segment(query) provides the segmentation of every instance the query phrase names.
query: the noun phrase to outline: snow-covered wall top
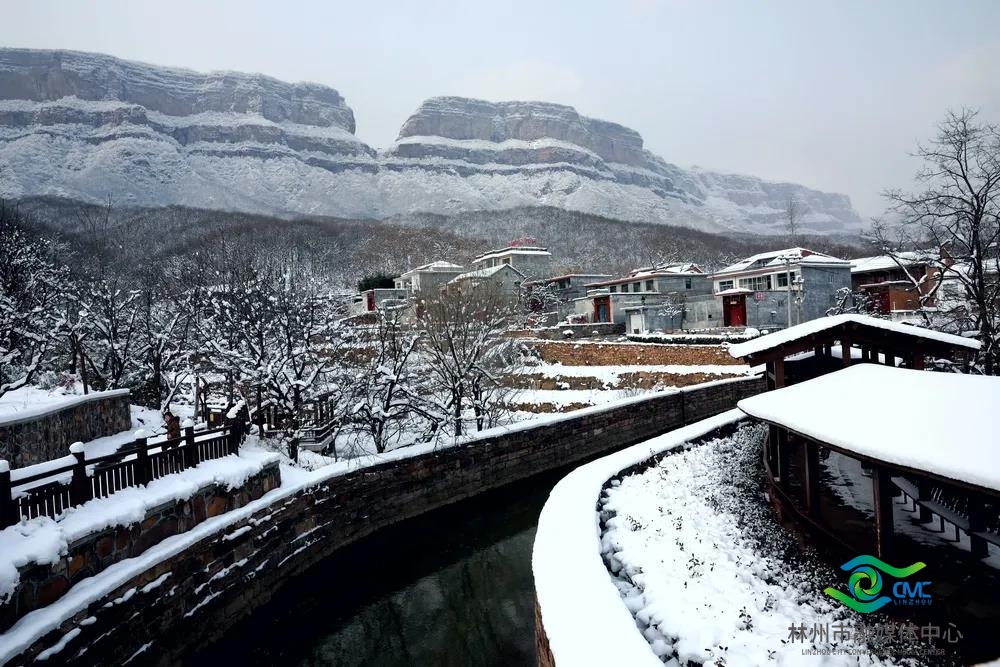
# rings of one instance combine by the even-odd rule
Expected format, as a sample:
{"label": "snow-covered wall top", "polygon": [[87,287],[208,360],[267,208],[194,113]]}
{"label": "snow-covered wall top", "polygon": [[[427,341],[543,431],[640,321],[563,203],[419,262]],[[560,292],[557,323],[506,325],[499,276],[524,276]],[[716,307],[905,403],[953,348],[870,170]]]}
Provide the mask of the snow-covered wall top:
{"label": "snow-covered wall top", "polygon": [[289,84],[262,75],[222,72],[204,74],[125,61],[104,55],[64,51],[0,49],[0,198],[52,195],[98,203],[112,195],[118,204],[142,206],[182,205],[280,215],[316,214],[363,218],[383,218],[414,213],[459,214],[469,211],[551,206],[627,221],[676,224],[708,231],[785,232],[784,211],[789,198],[798,199],[803,210],[800,228],[820,232],[855,231],[861,223],[848,198],[787,183],[770,183],[756,178],[683,169],[644,149],[640,133],[618,124],[582,116],[572,107],[542,102],[493,102],[455,97],[429,98],[404,124],[397,141],[381,155],[354,136],[355,116],[337,90],[316,84]]}

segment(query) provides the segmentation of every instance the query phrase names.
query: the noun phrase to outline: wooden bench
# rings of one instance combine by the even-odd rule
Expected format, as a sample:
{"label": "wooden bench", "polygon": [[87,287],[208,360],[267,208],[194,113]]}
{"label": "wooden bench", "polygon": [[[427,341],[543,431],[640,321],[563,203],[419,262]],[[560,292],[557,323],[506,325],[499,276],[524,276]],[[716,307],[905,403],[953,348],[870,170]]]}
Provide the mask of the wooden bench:
{"label": "wooden bench", "polygon": [[[927,510],[955,526],[955,542],[960,540],[959,529],[970,536],[972,554],[982,557],[988,556],[987,542],[1000,548],[1000,535],[987,529],[973,531],[969,508],[969,497],[961,494],[957,495],[938,485],[933,486],[928,490],[929,496],[922,494],[918,486],[902,476],[893,476],[891,481],[902,493]],[[942,522],[942,533],[945,528]]]}

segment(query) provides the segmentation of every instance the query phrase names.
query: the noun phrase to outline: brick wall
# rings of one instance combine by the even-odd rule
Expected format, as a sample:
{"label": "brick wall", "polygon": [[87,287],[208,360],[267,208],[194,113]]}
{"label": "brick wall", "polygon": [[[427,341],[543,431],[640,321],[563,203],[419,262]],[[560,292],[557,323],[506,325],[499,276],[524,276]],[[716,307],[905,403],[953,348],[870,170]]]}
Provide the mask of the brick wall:
{"label": "brick wall", "polygon": [[[149,569],[94,602],[17,657],[12,664],[29,664],[40,651],[57,643],[65,632],[80,630],[57,657],[65,662],[121,664],[147,643],[148,658],[164,665],[183,660],[199,647],[208,644],[257,607],[267,602],[285,579],[303,573],[344,546],[389,525],[521,479],[625,447],[734,406],[738,400],[765,390],[762,377],[720,382],[602,408],[587,409],[581,415],[404,459],[352,471],[277,501]],[[328,573],[324,576],[353,576],[349,573]],[[74,658],[82,648],[87,650],[81,659]]]}
{"label": "brick wall", "polygon": [[78,441],[87,441],[131,430],[130,399],[128,390],[95,393],[72,400],[70,405],[42,413],[20,418],[7,418],[0,421],[0,458],[8,461],[14,469],[65,456],[70,445]]}

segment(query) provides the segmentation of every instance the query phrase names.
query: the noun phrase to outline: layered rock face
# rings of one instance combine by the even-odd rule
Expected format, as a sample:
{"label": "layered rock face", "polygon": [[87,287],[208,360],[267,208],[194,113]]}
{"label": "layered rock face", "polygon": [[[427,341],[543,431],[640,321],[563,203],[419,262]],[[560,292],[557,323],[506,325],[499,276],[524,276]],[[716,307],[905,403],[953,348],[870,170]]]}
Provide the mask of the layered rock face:
{"label": "layered rock face", "polygon": [[572,107],[540,102],[490,102],[451,97],[430,98],[404,124],[397,142],[381,158],[383,169],[422,170],[436,182],[423,195],[430,199],[447,188],[442,181],[459,180],[475,183],[478,194],[495,203],[522,198],[535,201],[614,218],[688,225],[711,231],[732,230],[763,233],[784,232],[787,202],[793,197],[801,205],[802,227],[821,232],[852,231],[861,224],[846,195],[824,193],[793,184],[765,182],[758,178],[681,169],[644,149],[640,134],[621,125],[580,116]]}
{"label": "layered rock face", "polygon": [[99,202],[111,195],[118,203],[151,206],[175,204],[283,215],[309,214],[377,218],[427,212],[444,214],[550,205],[629,221],[680,224],[710,231],[731,230],[766,233],[783,231],[783,210],[790,196],[804,204],[803,227],[822,232],[849,231],[861,224],[847,197],[746,177],[684,170],[645,150],[640,134],[619,124],[583,117],[570,107],[542,102],[493,102],[452,97],[428,99],[405,123],[395,144],[380,154],[356,138],[354,113],[336,90],[315,84],[289,84],[264,76],[225,72],[205,74],[123,61],[108,56],[73,52],[0,49],[0,197],[52,195]]}

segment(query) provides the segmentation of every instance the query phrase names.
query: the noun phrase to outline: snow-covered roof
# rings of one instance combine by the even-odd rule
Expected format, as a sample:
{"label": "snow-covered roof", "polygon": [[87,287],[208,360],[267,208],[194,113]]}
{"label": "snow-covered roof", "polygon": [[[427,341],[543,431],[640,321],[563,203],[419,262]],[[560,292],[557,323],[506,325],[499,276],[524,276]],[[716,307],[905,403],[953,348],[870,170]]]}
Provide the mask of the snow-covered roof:
{"label": "snow-covered roof", "polygon": [[844,314],[819,318],[742,343],[730,346],[729,351],[732,356],[738,358],[760,353],[832,328],[851,323],[884,330],[900,334],[922,338],[954,346],[975,350],[980,348],[979,341],[916,326],[894,322],[865,315],[851,314]]}
{"label": "snow-covered roof", "polygon": [[838,258],[804,248],[797,247],[757,254],[739,261],[718,271],[716,275],[754,270],[764,268],[780,268],[784,266],[784,258],[790,258],[792,264],[835,264],[850,265],[851,261]]}
{"label": "snow-covered roof", "polygon": [[511,246],[501,249],[489,251],[475,258],[473,262],[479,262],[490,258],[513,255],[551,256],[551,253],[545,247],[523,246]]}
{"label": "snow-covered roof", "polygon": [[442,272],[446,273],[453,272],[459,273],[464,270],[464,266],[445,261],[435,261],[409,270],[401,275],[400,277],[410,276],[419,272]]}
{"label": "snow-covered roof", "polygon": [[584,279],[595,279],[610,278],[612,274],[600,274],[578,273],[569,273],[541,279],[533,280],[526,284],[534,285],[539,284],[545,284],[565,279],[581,278]]}
{"label": "snow-covered roof", "polygon": [[912,252],[903,252],[897,254],[899,262],[889,255],[883,255],[859,258],[851,260],[852,265],[851,273],[856,274],[897,269],[901,263],[905,266],[910,266],[923,261],[925,255],[920,253]]}
{"label": "snow-covered roof", "polygon": [[715,293],[715,296],[728,296],[743,295],[747,294],[752,293],[752,290],[745,288],[740,288],[736,287],[725,290],[720,291]]}
{"label": "snow-covered roof", "polygon": [[[1000,377],[967,375],[902,369],[873,364],[861,364],[800,383],[741,400],[737,406],[747,414],[785,427],[821,442],[876,460],[923,471],[1000,492],[1000,458],[997,454],[996,415],[1000,400]],[[864,387],[867,394],[893,398],[891,418],[879,410],[859,410],[858,387]],[[934,409],[928,409],[927,400],[933,401]],[[926,400],[908,400],[918,396]]]}
{"label": "snow-covered roof", "polygon": [[654,267],[647,267],[634,270],[625,276],[609,280],[590,283],[590,285],[605,285],[625,283],[666,275],[677,275],[700,276],[706,275],[697,264],[688,263],[652,268]]}
{"label": "snow-covered roof", "polygon": [[492,276],[505,269],[509,269],[523,278],[524,274],[510,264],[500,264],[500,265],[472,271],[460,274],[453,278],[451,282],[454,282],[477,278],[487,278]]}

